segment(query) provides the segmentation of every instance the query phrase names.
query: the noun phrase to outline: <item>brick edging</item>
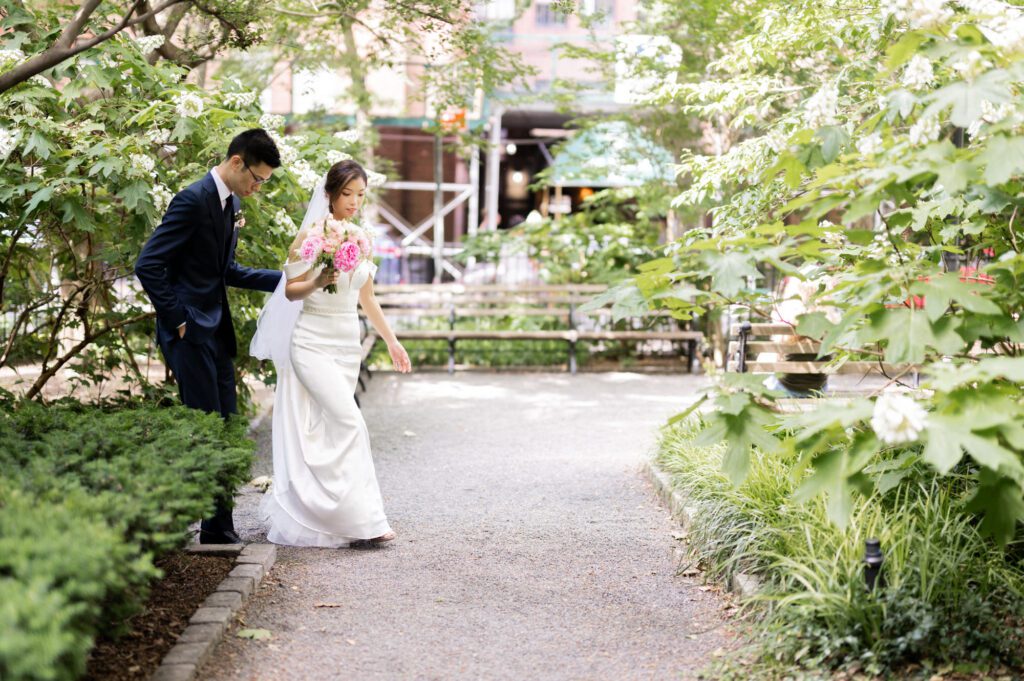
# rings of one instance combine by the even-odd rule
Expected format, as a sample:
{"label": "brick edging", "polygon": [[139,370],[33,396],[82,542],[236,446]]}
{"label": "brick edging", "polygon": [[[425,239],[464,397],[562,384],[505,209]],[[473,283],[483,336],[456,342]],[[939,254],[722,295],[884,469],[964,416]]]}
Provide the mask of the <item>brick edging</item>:
{"label": "brick edging", "polygon": [[[693,519],[699,512],[697,508],[689,503],[685,496],[672,485],[669,475],[658,466],[652,458],[645,458],[643,465],[643,471],[651,482],[659,496],[669,508],[673,517],[685,528],[689,526]],[[728,590],[744,599],[755,596],[760,591],[760,580],[756,576],[740,572],[734,572],[727,581]]]}
{"label": "brick edging", "polygon": [[196,678],[197,670],[209,657],[228,629],[233,617],[246,601],[275,563],[277,546],[272,544],[228,545],[208,545],[192,544],[186,550],[192,554],[235,557],[235,565],[228,575],[192,616],[187,627],[178,638],[177,643],[164,657],[160,665],[151,677],[151,681],[191,681]]}

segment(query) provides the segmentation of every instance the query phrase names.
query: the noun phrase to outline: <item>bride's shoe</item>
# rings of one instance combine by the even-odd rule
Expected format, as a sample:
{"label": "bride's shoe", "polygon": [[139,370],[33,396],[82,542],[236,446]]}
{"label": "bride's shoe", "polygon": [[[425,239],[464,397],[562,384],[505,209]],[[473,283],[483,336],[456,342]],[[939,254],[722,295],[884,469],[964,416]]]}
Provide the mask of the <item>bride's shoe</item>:
{"label": "bride's shoe", "polygon": [[397,536],[395,532],[390,531],[385,534],[368,540],[371,544],[375,545],[379,545],[394,540]]}

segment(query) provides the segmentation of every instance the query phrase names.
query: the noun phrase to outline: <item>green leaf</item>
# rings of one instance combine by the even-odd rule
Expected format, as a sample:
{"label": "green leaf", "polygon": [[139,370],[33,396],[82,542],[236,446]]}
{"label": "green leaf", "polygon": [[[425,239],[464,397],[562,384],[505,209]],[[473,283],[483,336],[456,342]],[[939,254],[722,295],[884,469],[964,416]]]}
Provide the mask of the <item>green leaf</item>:
{"label": "green leaf", "polygon": [[38,130],[34,130],[29,137],[23,150],[23,154],[27,156],[33,153],[41,159],[48,159],[51,154],[55,149],[52,143]]}
{"label": "green leaf", "polygon": [[910,288],[911,293],[925,296],[925,308],[931,320],[937,320],[945,313],[951,302],[956,302],[964,309],[977,314],[998,315],[1002,313],[1001,307],[982,295],[993,291],[994,287],[980,284],[961,281],[958,273],[953,272],[931,277],[929,281],[915,282]]}
{"label": "green leaf", "polygon": [[746,477],[749,467],[751,448],[756,446],[764,452],[773,452],[778,449],[779,441],[766,429],[774,424],[773,418],[761,407],[751,404],[738,415],[715,412],[709,415],[708,426],[694,439],[697,446],[709,446],[724,442],[727,448],[723,456],[723,470],[734,484],[739,485]]}
{"label": "green leaf", "polygon": [[894,70],[909,60],[916,54],[919,47],[927,38],[926,33],[919,31],[911,31],[904,34],[896,43],[889,47],[886,53],[886,58],[885,65],[890,70]]}
{"label": "green leaf", "polygon": [[26,216],[31,214],[40,204],[51,199],[53,195],[53,187],[44,187],[34,193],[26,208],[25,213]]}
{"label": "green leaf", "polygon": [[703,404],[709,399],[708,395],[706,394],[701,396],[699,400],[695,401],[692,405],[685,410],[671,417],[666,424],[670,425],[674,425],[688,418],[693,413]]}
{"label": "green leaf", "polygon": [[754,256],[736,251],[724,253],[710,252],[704,254],[703,259],[712,278],[714,288],[725,296],[731,298],[747,287],[747,278],[759,278],[760,274],[756,268]]}
{"label": "green leaf", "polygon": [[124,162],[114,156],[110,156],[99,159],[89,170],[88,175],[93,176],[100,174],[105,178],[109,178],[114,173],[122,171],[124,167]]}
{"label": "green leaf", "polygon": [[1024,481],[1024,468],[1015,453],[1003,447],[995,437],[977,434],[972,431],[973,421],[963,416],[940,415],[932,413],[929,417],[927,431],[927,442],[922,458],[944,475],[962,459],[963,451],[969,453],[973,459],[986,468],[1019,481]]}
{"label": "green leaf", "polygon": [[796,331],[801,335],[813,338],[822,338],[833,326],[824,312],[818,311],[801,314],[797,319]]}
{"label": "green leaf", "polygon": [[926,118],[937,116],[948,108],[950,109],[950,121],[956,126],[967,128],[982,116],[982,102],[987,101],[992,104],[1000,104],[1010,100],[1010,76],[1004,69],[995,69],[982,74],[972,81],[962,81],[953,83],[937,90],[931,97],[932,103],[922,115]]}
{"label": "green leaf", "polygon": [[947,192],[954,194],[964,191],[977,177],[977,169],[973,163],[963,160],[951,164],[942,166],[938,172],[938,181]]}
{"label": "green leaf", "polygon": [[849,141],[849,136],[845,129],[838,126],[827,126],[818,130],[815,136],[821,140],[821,152],[826,164],[832,163],[839,155],[842,149]]}
{"label": "green leaf", "polygon": [[139,202],[147,198],[150,187],[145,181],[137,180],[122,188],[116,195],[123,199],[126,208],[134,211],[138,206]]}
{"label": "green leaf", "polygon": [[90,232],[95,229],[96,224],[91,215],[77,200],[70,198],[64,198],[61,203],[62,219],[64,223],[72,223],[75,229]]}
{"label": "green leaf", "polygon": [[978,157],[981,165],[985,168],[984,177],[985,183],[991,186],[1000,185],[1008,181],[1013,177],[1024,172],[1024,137],[1012,137],[994,136],[988,140],[988,144]]}
{"label": "green leaf", "polygon": [[981,514],[983,518],[980,529],[984,534],[994,537],[1001,546],[1005,546],[1015,536],[1018,523],[1024,519],[1024,503],[1021,486],[1013,481],[983,469],[979,476],[979,485],[975,494],[965,507],[971,512]]}

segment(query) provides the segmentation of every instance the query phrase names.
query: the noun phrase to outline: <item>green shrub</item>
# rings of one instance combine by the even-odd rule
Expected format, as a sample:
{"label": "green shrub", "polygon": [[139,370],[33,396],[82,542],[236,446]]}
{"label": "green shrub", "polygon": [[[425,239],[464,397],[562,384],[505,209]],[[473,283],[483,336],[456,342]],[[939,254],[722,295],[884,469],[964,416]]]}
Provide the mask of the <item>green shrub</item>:
{"label": "green shrub", "polygon": [[[911,465],[893,488],[855,499],[849,526],[843,530],[829,521],[824,497],[801,504],[791,498],[802,478],[794,455],[754,453],[748,478],[735,487],[720,470],[724,446],[700,447],[693,442],[700,425],[690,421],[664,430],[656,459],[697,510],[689,535],[692,552],[713,577],[725,577],[737,570],[755,573],[762,578],[762,592],[750,605],[761,613],[758,631],[764,657],[811,668],[858,666],[879,673],[913,662],[975,663],[982,666],[1023,664],[1024,573],[1018,559],[978,532],[978,518],[964,507],[976,483],[969,474],[938,477],[924,467]],[[864,539],[878,537],[885,553],[885,587],[868,594],[863,575]],[[889,467],[900,466],[899,451],[884,463]]]}
{"label": "green shrub", "polygon": [[157,553],[182,545],[189,522],[212,512],[216,494],[222,489],[234,489],[246,480],[251,467],[252,443],[245,437],[246,423],[242,418],[224,422],[220,417],[181,407],[124,409],[107,412],[73,406],[49,409],[28,402],[0,422],[0,477],[18,481],[20,487],[46,500],[58,503],[68,489],[82,488],[96,497],[95,512],[112,524],[124,525],[125,539]]}
{"label": "green shrub", "polygon": [[138,602],[145,597],[147,584],[159,575],[150,555],[125,541],[121,526],[108,526],[104,518],[96,514],[97,502],[86,490],[69,490],[62,500],[51,502],[9,487],[7,481],[0,488],[0,588],[7,596],[1,609],[4,635],[0,650],[0,679],[73,678],[84,670],[85,660],[94,633],[109,622],[118,623],[132,613]]}
{"label": "green shrub", "polygon": [[75,679],[84,670],[87,653],[97,632],[107,629],[117,631],[146,598],[149,584],[160,575],[153,563],[154,557],[186,543],[190,523],[212,511],[215,497],[222,489],[233,489],[246,479],[251,466],[253,443],[247,439],[244,419],[224,420],[186,408],[140,407],[107,410],[70,403],[52,408],[27,402],[0,414],[0,631],[0,678],[7,680]]}

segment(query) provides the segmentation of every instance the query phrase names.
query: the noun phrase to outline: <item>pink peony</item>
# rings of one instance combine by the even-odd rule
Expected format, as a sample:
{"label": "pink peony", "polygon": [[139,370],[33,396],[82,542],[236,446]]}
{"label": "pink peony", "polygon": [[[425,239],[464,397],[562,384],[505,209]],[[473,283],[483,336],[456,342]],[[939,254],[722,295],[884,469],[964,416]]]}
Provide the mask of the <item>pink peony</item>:
{"label": "pink peony", "polygon": [[299,249],[299,255],[302,261],[312,264],[320,255],[324,247],[324,239],[320,236],[314,235],[306,238],[302,243]]}
{"label": "pink peony", "polygon": [[364,256],[369,256],[371,251],[370,242],[368,238],[364,235],[360,234],[357,238],[356,242]]}
{"label": "pink peony", "polygon": [[345,272],[350,272],[355,269],[358,263],[360,254],[358,246],[351,242],[346,242],[340,246],[334,255],[335,268]]}

